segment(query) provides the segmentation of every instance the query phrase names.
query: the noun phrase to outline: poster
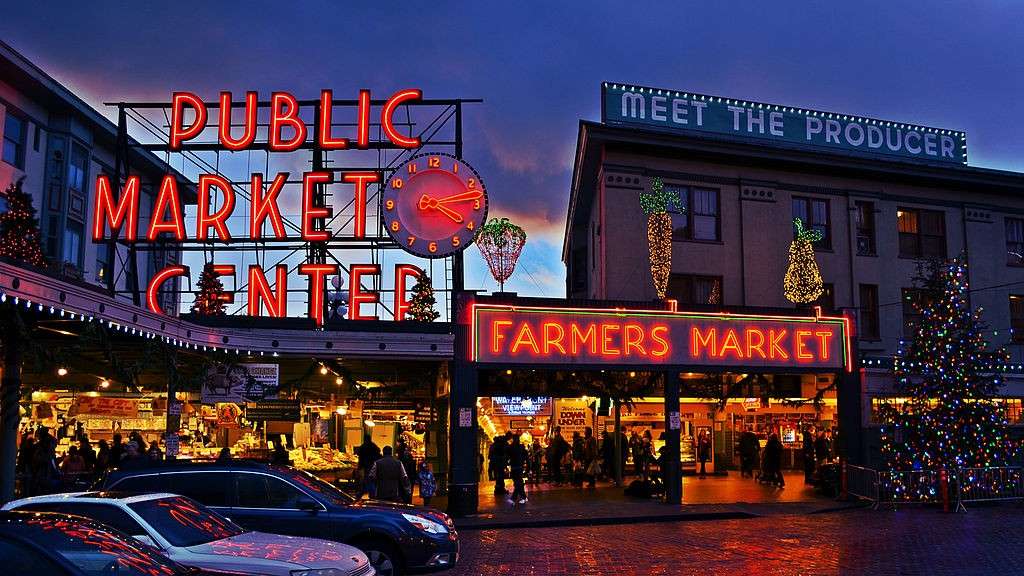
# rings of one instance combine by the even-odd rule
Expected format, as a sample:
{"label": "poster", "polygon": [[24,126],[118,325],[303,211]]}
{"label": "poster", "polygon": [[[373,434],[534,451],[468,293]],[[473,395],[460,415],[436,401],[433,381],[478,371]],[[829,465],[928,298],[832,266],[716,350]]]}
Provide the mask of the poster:
{"label": "poster", "polygon": [[491,399],[493,414],[500,416],[518,416],[516,417],[535,416],[550,417],[552,414],[552,398],[545,396],[493,396]]}
{"label": "poster", "polygon": [[130,398],[116,398],[92,396],[81,396],[76,399],[71,411],[75,415],[82,415],[121,418],[138,418],[138,400]]}
{"label": "poster", "polygon": [[237,364],[216,364],[208,370],[202,386],[202,404],[212,404],[223,402],[242,403],[277,398],[279,386],[279,365],[259,363],[241,363]]}
{"label": "poster", "polygon": [[578,432],[582,437],[586,427],[591,425],[592,419],[592,412],[588,406],[589,402],[581,399],[559,399],[555,401],[555,407],[554,426],[561,427],[562,435],[567,441],[571,441],[573,432]]}
{"label": "poster", "polygon": [[217,419],[217,426],[225,428],[233,428],[238,426],[238,418],[241,413],[240,409],[237,405],[230,403],[220,403],[216,405]]}

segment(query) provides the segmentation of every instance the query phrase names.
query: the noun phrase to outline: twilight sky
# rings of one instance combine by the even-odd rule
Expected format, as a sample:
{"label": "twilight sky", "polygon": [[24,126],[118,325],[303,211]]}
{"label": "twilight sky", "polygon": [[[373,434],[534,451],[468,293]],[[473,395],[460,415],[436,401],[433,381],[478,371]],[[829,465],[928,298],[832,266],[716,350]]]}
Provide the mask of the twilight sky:
{"label": "twilight sky", "polygon": [[[173,90],[191,90],[212,101],[221,89],[235,92],[285,90],[301,98],[316,98],[321,88],[334,88],[336,98],[351,98],[364,86],[380,98],[400,88],[422,87],[425,97],[482,97],[486,102],[467,110],[465,156],[483,175],[492,199],[490,216],[509,216],[526,228],[530,238],[518,272],[507,288],[527,295],[558,296],[565,292],[560,250],[578,120],[599,118],[599,86],[603,79],[967,130],[971,165],[1024,171],[1024,3],[1011,0],[932,2],[891,0],[851,2],[532,2],[204,2],[128,3],[102,2],[32,2],[23,0],[6,4],[0,23],[0,37],[103,112],[102,101],[141,99],[168,101]],[[467,288],[496,289],[475,248],[470,248]]]}

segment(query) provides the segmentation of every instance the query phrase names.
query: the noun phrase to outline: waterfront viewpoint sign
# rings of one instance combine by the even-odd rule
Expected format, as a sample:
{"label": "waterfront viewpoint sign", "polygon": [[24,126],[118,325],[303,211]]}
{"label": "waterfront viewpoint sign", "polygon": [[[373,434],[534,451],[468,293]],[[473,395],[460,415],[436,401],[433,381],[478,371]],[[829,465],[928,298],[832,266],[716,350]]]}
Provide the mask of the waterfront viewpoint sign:
{"label": "waterfront viewpoint sign", "polygon": [[471,311],[471,359],[484,364],[553,364],[575,366],[596,366],[615,365],[642,366],[786,368],[852,370],[850,321],[846,317],[761,315],[691,312],[663,310],[594,309],[496,305],[475,303]]}
{"label": "waterfront viewpoint sign", "polygon": [[604,83],[602,87],[602,121],[609,124],[634,125],[671,131],[704,133],[714,135],[745,138],[803,147],[826,148],[834,151],[887,156],[912,160],[959,164],[967,164],[966,134],[961,131],[942,129],[788,106],[760,103],[692,93],[611,83]]}

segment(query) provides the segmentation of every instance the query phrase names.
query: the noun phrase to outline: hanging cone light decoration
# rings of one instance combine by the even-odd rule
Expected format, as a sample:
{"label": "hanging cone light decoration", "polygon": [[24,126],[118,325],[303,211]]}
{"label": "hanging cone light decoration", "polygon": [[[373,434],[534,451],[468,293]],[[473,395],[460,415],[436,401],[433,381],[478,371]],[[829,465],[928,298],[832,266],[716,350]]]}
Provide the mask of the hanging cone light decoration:
{"label": "hanging cone light decoration", "polygon": [[787,299],[797,304],[813,302],[819,298],[823,292],[823,281],[815,257],[813,243],[822,239],[822,232],[811,229],[805,229],[801,218],[795,218],[794,223],[797,233],[789,248],[789,264],[784,279],[784,293]]}
{"label": "hanging cone light decoration", "polygon": [[650,268],[656,293],[659,299],[664,299],[671,270],[672,246],[672,224],[671,217],[668,213],[669,207],[674,207],[677,211],[682,212],[680,198],[677,192],[665,190],[662,180],[656,177],[652,182],[651,190],[640,192],[640,205],[647,217],[647,234],[650,262]]}
{"label": "hanging cone light decoration", "polygon": [[475,243],[483,256],[494,278],[499,283],[500,291],[504,291],[504,283],[513,273],[518,259],[525,245],[527,236],[522,228],[512,223],[506,218],[493,218],[479,228],[475,237]]}

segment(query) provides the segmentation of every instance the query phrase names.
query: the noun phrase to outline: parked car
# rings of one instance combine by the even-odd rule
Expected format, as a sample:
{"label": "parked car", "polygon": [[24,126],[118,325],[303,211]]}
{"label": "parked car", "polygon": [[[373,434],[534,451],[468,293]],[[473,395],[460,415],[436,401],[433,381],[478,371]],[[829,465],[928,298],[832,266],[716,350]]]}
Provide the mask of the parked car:
{"label": "parked car", "polygon": [[356,499],[317,477],[293,468],[246,461],[232,461],[224,463],[167,462],[144,468],[120,468],[110,471],[98,481],[97,487],[132,492],[170,492],[190,497],[221,513],[245,528],[297,536],[312,536],[350,544],[365,552],[379,576],[393,576],[403,573],[445,569],[456,565],[459,553],[459,538],[452,521],[446,514],[432,509],[388,502]]}
{"label": "parked car", "polygon": [[183,565],[201,569],[276,576],[373,576],[373,570],[365,554],[350,546],[328,541],[248,531],[191,499],[173,494],[127,494],[111,492],[85,492],[38,496],[11,502],[4,506],[4,510],[60,513],[85,517],[113,528],[159,550],[169,558]]}
{"label": "parked car", "polygon": [[86,518],[50,513],[16,512],[0,512],[0,557],[2,564],[0,572],[6,576],[107,576],[115,574],[119,576],[194,576],[201,573],[194,568],[187,568],[171,560],[154,549],[114,530]]}

